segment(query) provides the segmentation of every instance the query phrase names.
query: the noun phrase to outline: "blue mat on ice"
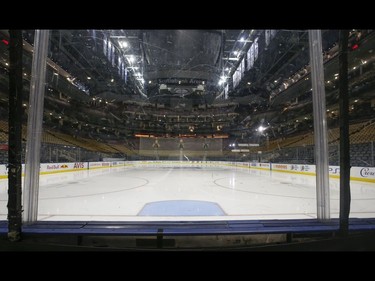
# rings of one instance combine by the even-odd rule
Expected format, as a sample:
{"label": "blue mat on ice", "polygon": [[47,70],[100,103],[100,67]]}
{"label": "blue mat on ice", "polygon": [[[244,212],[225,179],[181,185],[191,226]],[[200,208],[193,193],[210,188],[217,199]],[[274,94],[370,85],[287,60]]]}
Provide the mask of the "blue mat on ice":
{"label": "blue mat on ice", "polygon": [[162,201],[147,203],[138,214],[140,216],[221,216],[225,215],[224,211],[221,208],[217,203],[205,201],[189,200],[170,200],[166,201]]}

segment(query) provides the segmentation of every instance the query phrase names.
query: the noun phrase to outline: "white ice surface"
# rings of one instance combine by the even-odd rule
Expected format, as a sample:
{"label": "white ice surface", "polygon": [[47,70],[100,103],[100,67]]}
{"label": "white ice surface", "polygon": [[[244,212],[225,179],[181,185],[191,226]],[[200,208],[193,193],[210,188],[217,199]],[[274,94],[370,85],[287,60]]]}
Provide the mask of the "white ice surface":
{"label": "white ice surface", "polygon": [[[166,220],[174,221],[197,220],[273,219],[293,219],[316,218],[316,202],[315,177],[276,172],[231,168],[212,167],[192,168],[185,167],[165,168],[158,167],[127,168],[115,168],[46,175],[40,177],[38,220],[97,221],[145,221]],[[147,203],[165,200],[197,200],[213,202],[218,204],[226,214],[225,216],[170,216],[166,217],[146,216],[137,215]],[[350,217],[375,217],[375,184],[370,183],[351,181],[351,192],[352,200]],[[339,179],[330,179],[331,208],[331,218],[339,218]],[[7,180],[0,180],[0,220],[5,220],[7,216]]]}

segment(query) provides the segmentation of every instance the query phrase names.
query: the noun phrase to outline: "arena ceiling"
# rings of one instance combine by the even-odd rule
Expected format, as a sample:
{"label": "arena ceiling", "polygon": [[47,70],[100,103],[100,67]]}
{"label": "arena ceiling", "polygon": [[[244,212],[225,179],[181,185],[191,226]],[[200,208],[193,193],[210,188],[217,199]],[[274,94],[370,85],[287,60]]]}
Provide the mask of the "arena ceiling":
{"label": "arena ceiling", "polygon": [[[259,54],[251,69],[246,69],[237,85],[233,85],[233,77],[243,58],[247,59],[248,52],[255,42],[264,42],[265,30],[124,30],[117,30],[52,30],[48,57],[50,66],[54,69],[54,73],[47,73],[47,81],[51,87],[57,87],[77,99],[88,100],[97,98],[109,101],[138,102],[149,104],[162,104],[170,108],[183,105],[189,110],[203,106],[226,104],[237,105],[234,112],[239,116],[234,120],[232,116],[227,120],[230,124],[226,131],[241,134],[261,122],[279,123],[312,110],[310,106],[304,107],[301,101],[305,99],[308,104],[311,97],[310,82],[303,79],[283,89],[283,83],[309,64],[308,32],[304,30],[277,30],[277,34],[265,45],[258,44]],[[350,63],[352,67],[372,58],[375,42],[372,32],[357,49],[349,54]],[[323,50],[329,50],[338,39],[338,30],[323,30]],[[336,57],[326,64],[327,78],[333,81],[338,65]],[[34,30],[25,30],[24,34],[26,51],[32,50]],[[299,113],[286,116],[289,111],[283,110],[300,97]],[[337,92],[337,88],[327,86],[327,94],[334,102]],[[30,71],[31,59],[25,57],[25,72]],[[366,82],[355,86],[357,90],[370,85]],[[3,63],[7,60],[6,53],[1,53]],[[4,77],[4,88],[7,83]],[[273,95],[281,90],[281,94]]]}

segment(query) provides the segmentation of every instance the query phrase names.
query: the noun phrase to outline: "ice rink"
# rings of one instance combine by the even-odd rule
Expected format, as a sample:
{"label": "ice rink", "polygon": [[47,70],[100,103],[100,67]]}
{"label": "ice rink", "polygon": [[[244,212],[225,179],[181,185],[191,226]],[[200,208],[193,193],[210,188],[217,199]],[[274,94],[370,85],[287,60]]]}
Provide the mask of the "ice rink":
{"label": "ice rink", "polygon": [[[316,218],[316,201],[315,176],[300,175],[280,172],[274,172],[243,168],[214,166],[210,167],[179,166],[175,167],[120,167],[96,170],[90,170],[44,175],[40,177],[38,220],[95,221],[142,221],[169,220],[173,221],[196,220],[278,219],[295,219]],[[375,217],[375,183],[351,181],[351,210],[350,217],[365,218]],[[339,179],[330,179],[330,206],[332,218],[339,218]],[[0,184],[0,220],[7,220],[7,179],[1,179]]]}

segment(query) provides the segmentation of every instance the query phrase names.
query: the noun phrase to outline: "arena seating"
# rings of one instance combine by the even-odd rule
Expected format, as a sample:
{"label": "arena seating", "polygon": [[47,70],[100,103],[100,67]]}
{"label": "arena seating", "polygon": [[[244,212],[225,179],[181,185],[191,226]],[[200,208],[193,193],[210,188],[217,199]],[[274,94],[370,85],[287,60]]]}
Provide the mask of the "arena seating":
{"label": "arena seating", "polygon": [[[53,129],[45,128],[42,133],[42,145],[49,148],[42,152],[41,158],[48,162],[58,159],[67,161],[77,161],[81,159],[83,155],[87,155],[88,159],[99,159],[104,156],[109,157],[115,154],[123,157],[152,159],[156,156],[153,150],[139,152],[139,143],[135,140],[128,138],[121,140],[105,141],[99,138],[86,138],[78,136],[73,136]],[[231,152],[231,148],[224,145],[223,151],[210,151],[206,152],[207,159],[215,160],[224,159],[228,160],[251,161],[259,160],[258,151],[262,151],[262,161],[293,163],[314,163],[314,135],[311,131],[306,133],[283,138],[279,138],[265,142],[259,147],[249,147],[250,151],[248,157],[241,157],[244,155],[235,155]],[[374,120],[368,120],[349,125],[349,131],[351,147],[351,165],[356,166],[373,166],[375,161],[374,157],[375,124]],[[328,131],[329,155],[329,163],[332,165],[338,165],[339,159],[339,128],[330,128]],[[8,122],[4,120],[0,120],[0,143],[8,143]],[[161,159],[180,158],[179,150],[159,150],[158,155]],[[201,160],[204,156],[204,151],[191,151],[185,150],[184,153],[190,160]],[[1,163],[7,163],[7,151],[1,151],[0,156]],[[22,138],[25,143],[27,134],[27,128],[23,124],[22,129]],[[56,149],[59,149],[58,158],[56,158]],[[80,148],[79,157],[76,148]],[[82,161],[86,161],[85,157]]]}

